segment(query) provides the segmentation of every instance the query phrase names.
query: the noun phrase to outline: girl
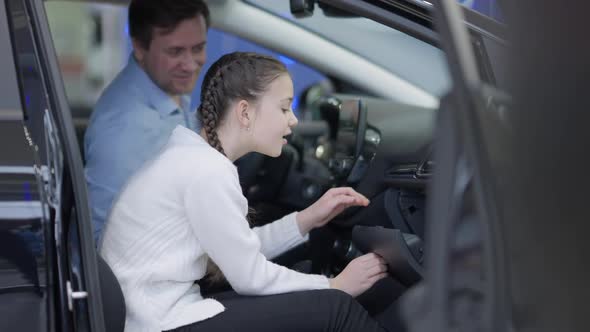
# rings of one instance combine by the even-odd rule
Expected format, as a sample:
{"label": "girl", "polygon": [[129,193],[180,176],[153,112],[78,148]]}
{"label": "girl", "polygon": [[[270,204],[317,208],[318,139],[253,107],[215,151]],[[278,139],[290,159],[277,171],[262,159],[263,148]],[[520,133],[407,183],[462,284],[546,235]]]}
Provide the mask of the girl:
{"label": "girl", "polygon": [[[362,293],[387,274],[383,259],[372,253],[354,259],[336,278],[303,274],[272,263],[268,260],[305,241],[310,230],[324,225],[348,206],[367,206],[369,200],[350,188],[333,188],[310,207],[298,213],[293,213],[265,226],[251,229],[246,219],[248,205],[240,187],[237,170],[232,162],[252,151],[275,157],[280,155],[286,137],[298,122],[291,109],[294,87],[285,66],[273,58],[251,53],[233,53],[221,57],[207,72],[202,86],[199,116],[202,127],[200,134],[179,126],[175,129],[163,151],[133,176],[114,205],[107,224],[100,252],[119,280],[125,297],[127,309],[126,331],[320,331],[384,331],[352,297]],[[205,277],[208,259],[217,265],[236,293],[216,299],[203,298],[196,281]]]}

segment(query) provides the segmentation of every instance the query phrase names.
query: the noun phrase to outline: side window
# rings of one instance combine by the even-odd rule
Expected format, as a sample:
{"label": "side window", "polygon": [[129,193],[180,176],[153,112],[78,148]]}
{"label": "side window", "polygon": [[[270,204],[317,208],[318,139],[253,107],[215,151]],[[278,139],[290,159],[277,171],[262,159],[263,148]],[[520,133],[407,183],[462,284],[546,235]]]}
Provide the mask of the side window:
{"label": "side window", "polygon": [[83,136],[93,107],[103,90],[126,64],[129,56],[130,46],[126,25],[127,17],[127,11],[124,6],[118,5],[89,3],[66,1],[47,1],[45,5],[50,31],[58,58],[59,65],[74,123],[79,146],[83,147]]}
{"label": "side window", "polygon": [[201,74],[193,95],[193,103],[196,107],[199,103],[201,84],[205,73],[212,63],[224,54],[235,51],[243,51],[254,52],[271,55],[277,58],[285,64],[293,80],[294,88],[294,94],[293,109],[296,110],[299,102],[299,98],[310,86],[327,80],[326,76],[312,68],[287,57],[281,54],[268,49],[232,34],[228,33],[213,28],[209,30],[207,46],[207,63]]}

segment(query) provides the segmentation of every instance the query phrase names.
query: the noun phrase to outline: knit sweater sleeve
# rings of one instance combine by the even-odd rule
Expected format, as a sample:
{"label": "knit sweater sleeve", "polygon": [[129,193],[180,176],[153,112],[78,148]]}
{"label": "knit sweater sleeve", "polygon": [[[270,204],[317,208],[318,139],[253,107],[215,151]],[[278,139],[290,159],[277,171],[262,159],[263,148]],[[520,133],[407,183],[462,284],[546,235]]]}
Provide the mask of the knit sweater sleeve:
{"label": "knit sweater sleeve", "polygon": [[300,273],[270,262],[261,252],[261,243],[259,237],[250,228],[246,219],[247,207],[247,202],[240,189],[239,181],[231,168],[231,164],[220,163],[213,168],[209,163],[205,172],[191,180],[187,185],[184,196],[184,204],[188,219],[202,249],[218,266],[236,292],[247,295],[269,295],[304,290],[329,288],[329,283],[326,277],[318,275],[309,275]]}
{"label": "knit sweater sleeve", "polygon": [[290,249],[308,240],[308,236],[302,236],[296,221],[297,212],[294,212],[285,216],[282,218],[266,225],[252,228],[252,229],[258,236],[261,242],[261,251],[268,259],[272,259]]}

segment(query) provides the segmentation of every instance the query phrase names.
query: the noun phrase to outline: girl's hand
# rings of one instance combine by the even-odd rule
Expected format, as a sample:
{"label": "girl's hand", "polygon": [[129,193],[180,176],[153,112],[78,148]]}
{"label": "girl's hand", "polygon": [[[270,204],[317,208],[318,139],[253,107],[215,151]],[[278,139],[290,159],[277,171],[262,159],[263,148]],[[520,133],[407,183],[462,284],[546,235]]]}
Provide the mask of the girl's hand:
{"label": "girl's hand", "polygon": [[330,280],[330,287],[332,288],[339,289],[355,297],[363,293],[374,285],[379,280],[387,276],[387,266],[383,258],[374,253],[370,253],[356,258],[349,263],[343,271],[334,278]]}
{"label": "girl's hand", "polygon": [[333,188],[329,190],[319,199],[313,204],[306,209],[298,213],[296,218],[302,235],[307,234],[311,229],[323,226],[347,208],[354,206],[366,206],[370,203],[366,197],[349,187],[342,187],[338,188]]}

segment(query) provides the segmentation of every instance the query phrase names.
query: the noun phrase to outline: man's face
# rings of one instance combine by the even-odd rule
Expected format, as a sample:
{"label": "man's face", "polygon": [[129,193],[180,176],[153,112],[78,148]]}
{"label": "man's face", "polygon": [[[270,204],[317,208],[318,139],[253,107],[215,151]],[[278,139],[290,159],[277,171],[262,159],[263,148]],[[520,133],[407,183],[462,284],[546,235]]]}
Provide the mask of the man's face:
{"label": "man's face", "polygon": [[192,92],[194,88],[200,72],[206,60],[206,47],[207,30],[205,21],[201,14],[196,17],[181,21],[174,30],[166,30],[159,28],[154,28],[151,42],[148,49],[143,48],[140,43],[133,41],[136,60],[155,83],[165,92],[174,97]]}

